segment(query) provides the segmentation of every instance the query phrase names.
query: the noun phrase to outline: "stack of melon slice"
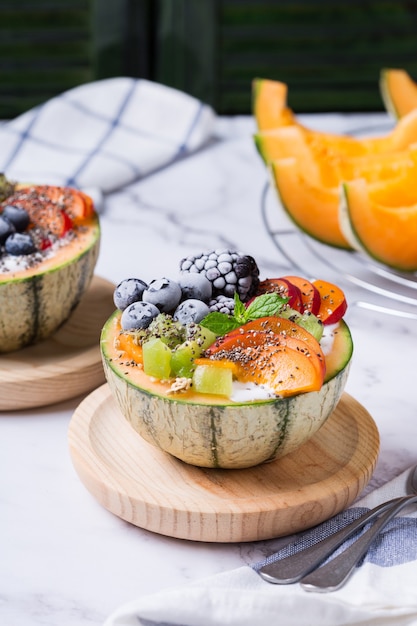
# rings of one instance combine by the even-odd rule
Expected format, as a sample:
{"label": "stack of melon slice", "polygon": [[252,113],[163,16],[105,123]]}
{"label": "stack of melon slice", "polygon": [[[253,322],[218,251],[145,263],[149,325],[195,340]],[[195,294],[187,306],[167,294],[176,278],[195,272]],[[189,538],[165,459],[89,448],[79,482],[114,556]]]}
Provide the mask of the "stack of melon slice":
{"label": "stack of melon slice", "polygon": [[381,94],[388,110],[395,112],[397,120],[394,129],[385,135],[360,139],[311,129],[301,124],[287,104],[287,85],[278,81],[256,79],[253,83],[253,110],[258,129],[254,139],[259,152],[270,170],[282,206],[297,226],[312,237],[328,245],[346,249],[361,250],[378,261],[393,268],[408,272],[417,270],[417,86],[403,70],[382,70],[381,75]]}

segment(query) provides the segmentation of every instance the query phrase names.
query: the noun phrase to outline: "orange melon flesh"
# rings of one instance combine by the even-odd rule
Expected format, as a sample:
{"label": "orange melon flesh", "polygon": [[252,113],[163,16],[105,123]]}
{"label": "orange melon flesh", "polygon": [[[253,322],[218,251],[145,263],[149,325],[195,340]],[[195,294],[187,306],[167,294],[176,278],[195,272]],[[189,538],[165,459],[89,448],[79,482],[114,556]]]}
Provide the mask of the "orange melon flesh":
{"label": "orange melon flesh", "polygon": [[296,226],[312,237],[325,244],[350,250],[351,246],[340,228],[338,211],[339,201],[339,192],[337,187],[326,187],[312,184],[308,178],[304,176],[303,168],[296,158],[279,159],[271,164],[272,177],[282,206]]}
{"label": "orange melon flesh", "polygon": [[417,108],[417,84],[405,70],[401,69],[382,69],[380,76],[380,91],[386,110],[393,115],[397,120],[407,115],[411,111]]}
{"label": "orange melon flesh", "polygon": [[136,343],[133,335],[128,333],[121,332],[121,327],[119,323],[119,334],[115,342],[115,347],[122,352],[125,353],[128,359],[133,361],[138,364],[143,364],[143,351],[142,346]]}
{"label": "orange melon flesh", "polygon": [[413,110],[401,119],[390,133],[383,136],[358,139],[350,136],[336,135],[304,128],[299,125],[294,124],[256,133],[253,138],[259,151],[266,164],[283,157],[313,154],[318,158],[325,159],[339,157],[363,157],[371,155],[391,154],[406,150],[411,145],[417,142],[417,110]]}
{"label": "orange melon flesh", "polygon": [[[348,249],[352,247],[339,223],[340,183],[362,177],[370,183],[381,183],[382,193],[389,193],[390,186],[385,184],[389,180],[403,176],[417,178],[417,144],[413,144],[409,149],[397,153],[394,159],[392,154],[375,154],[359,157],[332,156],[324,159],[313,153],[308,157],[302,147],[300,157],[276,160],[271,165],[272,176],[282,205],[290,217],[298,227],[321,242],[337,247]],[[397,202],[401,202],[408,189],[413,189],[411,184],[402,188],[398,185],[394,186]],[[292,144],[296,153],[296,143]]]}
{"label": "orange melon flesh", "polygon": [[341,155],[353,157],[366,155],[370,152],[368,146],[355,138],[341,135],[333,135],[305,129],[298,125],[290,125],[254,134],[255,143],[260,154],[267,164],[277,159],[292,156],[302,157],[306,159],[312,155],[323,160]]}
{"label": "orange melon flesh", "polygon": [[343,183],[343,202],[341,208],[341,222],[352,240],[356,241],[357,247],[363,250],[381,263],[402,271],[417,271],[417,193],[404,185],[405,177],[401,177],[384,185],[380,184],[375,186],[369,185],[362,179]]}
{"label": "orange melon flesh", "polygon": [[[255,136],[255,142],[266,163],[270,163],[281,158],[296,157],[302,165],[303,170],[310,180],[328,186],[337,186],[342,179],[347,180],[365,176],[368,181],[397,176],[401,169],[408,166],[414,166],[417,161],[417,142],[404,147],[404,149],[394,152],[365,152],[353,149],[351,154],[346,154],[344,150],[340,150],[317,138],[312,140],[299,128],[295,126],[289,126],[266,133],[261,133]],[[346,138],[348,147],[351,138]],[[354,140],[352,146],[357,145]]]}
{"label": "orange melon flesh", "polygon": [[291,109],[287,107],[287,95],[288,89],[286,84],[279,81],[275,81],[266,79],[254,79],[252,83],[252,91],[253,111],[259,130],[265,130],[294,123],[295,117]]}

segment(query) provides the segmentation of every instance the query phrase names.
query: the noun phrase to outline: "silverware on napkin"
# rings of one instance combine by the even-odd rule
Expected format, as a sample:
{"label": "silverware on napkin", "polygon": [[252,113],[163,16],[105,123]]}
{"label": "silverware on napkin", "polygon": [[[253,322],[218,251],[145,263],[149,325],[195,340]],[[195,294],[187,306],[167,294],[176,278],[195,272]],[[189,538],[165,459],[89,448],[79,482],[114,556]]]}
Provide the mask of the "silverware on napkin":
{"label": "silverware on napkin", "polygon": [[[394,516],[398,514],[406,506],[417,502],[417,466],[410,472],[409,486],[408,490],[414,494],[392,499],[379,505],[347,526],[309,547],[282,559],[265,565],[258,570],[261,577],[270,583],[285,584],[300,582],[302,587],[307,591],[317,591],[322,592],[333,591],[340,588],[349,578],[358,562],[364,555],[375,538]],[[355,541],[336,557],[323,564],[332,554],[339,547],[357,531],[376,518],[380,518]]]}

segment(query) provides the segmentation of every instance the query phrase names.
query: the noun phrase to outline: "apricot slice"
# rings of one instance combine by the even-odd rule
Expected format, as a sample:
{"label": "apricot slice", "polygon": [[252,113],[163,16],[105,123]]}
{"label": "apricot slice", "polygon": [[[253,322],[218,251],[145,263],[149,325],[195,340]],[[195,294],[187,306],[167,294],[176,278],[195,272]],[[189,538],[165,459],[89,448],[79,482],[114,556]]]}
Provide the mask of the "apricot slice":
{"label": "apricot slice", "polygon": [[283,278],[296,286],[300,290],[303,312],[310,312],[315,315],[317,314],[320,308],[321,299],[319,291],[313,283],[302,277],[290,275],[291,276],[284,276]]}
{"label": "apricot slice", "polygon": [[332,283],[322,280],[317,280],[312,282],[320,293],[321,303],[317,316],[325,325],[333,324],[339,321],[347,311],[347,301],[344,293],[342,289]]}
{"label": "apricot slice", "polygon": [[[311,353],[315,354],[320,362],[321,368],[325,374],[325,358],[319,343],[313,335],[300,325],[287,318],[276,316],[268,316],[251,321],[236,329],[228,333],[214,342],[204,353],[208,356],[218,353],[220,351],[226,351],[234,347],[237,337],[251,333],[255,336],[257,332],[266,333],[274,333],[279,335],[276,341],[287,341],[291,338],[303,341],[306,343]],[[247,335],[245,340],[250,341],[250,337]],[[273,337],[269,339],[273,342]],[[265,340],[268,338],[265,334]]]}
{"label": "apricot slice", "polygon": [[257,296],[267,293],[276,293],[283,298],[288,298],[288,306],[300,312],[303,312],[302,296],[298,286],[283,278],[273,278],[271,279],[266,279],[260,282],[257,289]]}
{"label": "apricot slice", "polygon": [[262,331],[247,331],[230,337],[227,346],[227,350],[223,348],[217,353],[219,358],[234,362],[236,366],[236,376],[239,381],[266,385],[279,395],[288,396],[300,393],[319,390],[323,384],[324,376],[322,365],[317,356],[311,352],[307,343],[295,338]]}

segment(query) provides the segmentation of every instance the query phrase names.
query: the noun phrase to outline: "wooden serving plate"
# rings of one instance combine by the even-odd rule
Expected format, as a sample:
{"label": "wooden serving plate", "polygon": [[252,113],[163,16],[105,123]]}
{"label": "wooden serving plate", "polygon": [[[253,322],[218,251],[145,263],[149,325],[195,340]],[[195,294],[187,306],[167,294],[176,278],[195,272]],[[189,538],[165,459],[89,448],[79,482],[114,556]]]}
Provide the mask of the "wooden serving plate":
{"label": "wooden serving plate", "polygon": [[74,466],[87,490],[110,512],[137,526],[160,534],[183,539],[211,542],[241,542],[267,539],[290,534],[313,526],[336,514],[353,502],[370,479],[376,463],[379,450],[379,434],[373,419],[360,403],[345,393],[333,414],[313,438],[297,451],[279,460],[248,469],[230,470],[204,469],[186,464],[149,444],[136,433],[121,414],[106,383],[87,396],[73,413],[69,428],[69,449]]}
{"label": "wooden serving plate", "polygon": [[104,279],[94,276],[90,287],[68,321],[50,338],[40,343],[9,354],[0,355],[0,411],[9,411],[31,408],[48,405],[69,399],[90,391],[103,384],[105,380],[99,345],[101,328],[114,309],[113,298],[114,284]]}

